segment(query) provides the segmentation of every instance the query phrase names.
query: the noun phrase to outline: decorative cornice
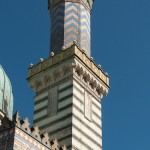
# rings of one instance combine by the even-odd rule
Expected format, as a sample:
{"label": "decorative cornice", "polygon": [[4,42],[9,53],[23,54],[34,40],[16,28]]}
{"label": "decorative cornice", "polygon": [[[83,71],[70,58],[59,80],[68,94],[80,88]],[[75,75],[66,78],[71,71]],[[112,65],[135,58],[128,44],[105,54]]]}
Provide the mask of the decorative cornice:
{"label": "decorative cornice", "polygon": [[75,76],[77,80],[82,86],[89,91],[89,88],[94,94],[94,96],[97,96],[101,98],[104,96],[106,96],[108,93],[109,88],[102,82],[97,78],[91,74],[89,70],[86,69],[88,68],[83,67],[82,64],[81,64],[77,62],[75,66],[74,64],[74,74],[77,76]]}
{"label": "decorative cornice", "polygon": [[[85,51],[80,50],[76,45],[77,44],[73,44],[72,46],[66,49],[64,49],[55,55],[55,54],[50,57],[47,59],[40,62],[36,65],[34,65],[30,66],[28,76],[27,80],[28,78],[29,82],[31,80],[38,74],[44,72],[49,69],[53,67],[58,65],[59,64],[68,60],[71,58],[75,58],[75,57],[79,59],[85,66],[87,68],[101,81],[104,83],[107,88],[109,88],[109,77],[107,73],[104,73],[100,66],[95,65],[93,58],[89,58],[84,52]],[[58,76],[59,75],[66,74],[72,68],[68,68],[68,66],[64,66],[64,68],[62,68],[63,72],[61,71],[57,71],[57,73],[55,71],[54,75],[57,74],[55,77],[55,79],[53,78],[51,78],[47,76],[45,76],[45,83],[50,82],[50,80],[55,80]],[[75,67],[78,73],[81,74],[82,74],[82,69],[78,66],[73,66],[71,67]],[[85,80],[88,80],[89,76],[87,73],[87,76],[85,71],[83,74]],[[39,85],[44,83],[37,82],[37,86],[41,86]],[[77,64],[73,64],[71,65],[75,65]],[[94,84],[93,82],[92,84]]]}

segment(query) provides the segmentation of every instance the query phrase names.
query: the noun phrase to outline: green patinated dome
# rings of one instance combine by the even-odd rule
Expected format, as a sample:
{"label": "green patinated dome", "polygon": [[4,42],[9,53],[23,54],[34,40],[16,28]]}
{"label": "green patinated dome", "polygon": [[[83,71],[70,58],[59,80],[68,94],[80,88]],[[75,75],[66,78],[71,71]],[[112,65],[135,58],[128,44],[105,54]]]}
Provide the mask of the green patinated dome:
{"label": "green patinated dome", "polygon": [[9,79],[1,65],[0,66],[0,109],[5,113],[8,118],[12,119],[13,111],[13,100],[12,87]]}

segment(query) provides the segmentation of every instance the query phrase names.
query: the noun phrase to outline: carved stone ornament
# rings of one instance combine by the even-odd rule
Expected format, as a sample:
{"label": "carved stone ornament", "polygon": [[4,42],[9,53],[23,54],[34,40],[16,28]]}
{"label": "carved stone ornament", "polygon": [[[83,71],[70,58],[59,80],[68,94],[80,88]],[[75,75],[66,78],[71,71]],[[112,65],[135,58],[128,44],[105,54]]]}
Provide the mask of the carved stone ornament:
{"label": "carved stone ornament", "polygon": [[73,68],[72,63],[68,63],[70,64],[66,64],[55,69],[49,70],[51,71],[46,72],[39,76],[40,77],[35,80],[32,80],[31,84],[30,82],[30,87],[31,87],[36,91],[42,90],[41,89],[51,85],[52,84],[57,82],[63,79],[64,78],[65,78],[73,73],[73,69],[71,68]]}
{"label": "carved stone ornament", "polygon": [[108,93],[108,88],[98,79],[94,77],[96,76],[94,76],[85,68],[80,64],[77,62],[76,62],[74,67],[74,71],[75,75],[87,85],[89,85],[89,86],[91,89],[92,90],[97,93],[101,98],[103,94],[105,97]]}

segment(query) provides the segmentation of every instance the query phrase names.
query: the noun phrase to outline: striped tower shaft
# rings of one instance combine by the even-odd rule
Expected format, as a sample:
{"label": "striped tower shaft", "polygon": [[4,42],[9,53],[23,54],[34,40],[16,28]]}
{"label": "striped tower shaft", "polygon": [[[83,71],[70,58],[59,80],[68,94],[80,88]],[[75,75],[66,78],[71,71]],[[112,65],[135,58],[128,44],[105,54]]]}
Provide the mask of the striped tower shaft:
{"label": "striped tower shaft", "polygon": [[49,3],[49,8],[51,16],[51,51],[55,52],[53,53],[57,53],[61,50],[62,46],[65,46],[66,48],[70,47],[73,43],[73,41],[76,41],[76,43],[80,49],[84,50],[88,57],[90,57],[91,50],[90,37],[90,12],[91,10],[88,0],[50,0]]}
{"label": "striped tower shaft", "polygon": [[48,132],[51,139],[57,138],[60,145],[66,145],[68,150],[102,150],[102,131],[101,108],[101,98],[108,93],[109,85],[109,79],[108,75],[103,72],[102,69],[95,65],[93,61],[74,44],[70,47],[50,57],[46,60],[34,66],[29,69],[29,74],[28,79],[31,87],[36,93],[34,107],[34,124],[38,125],[42,133]]}
{"label": "striped tower shaft", "polygon": [[[49,0],[49,9],[51,13],[52,26],[51,33],[51,50],[55,53],[46,60],[42,61],[36,65],[29,68],[28,80],[31,88],[35,91],[36,94],[34,102],[34,123],[38,125],[42,133],[47,132],[51,139],[57,138],[60,145],[66,145],[68,150],[102,150],[102,131],[101,108],[101,101],[102,97],[107,95],[109,88],[109,78],[108,74],[104,73],[100,66],[95,65],[93,59],[89,58],[90,54],[90,12],[93,0]],[[62,45],[66,47],[61,50]],[[77,43],[73,44],[74,39]],[[83,51],[84,48],[85,54]]]}

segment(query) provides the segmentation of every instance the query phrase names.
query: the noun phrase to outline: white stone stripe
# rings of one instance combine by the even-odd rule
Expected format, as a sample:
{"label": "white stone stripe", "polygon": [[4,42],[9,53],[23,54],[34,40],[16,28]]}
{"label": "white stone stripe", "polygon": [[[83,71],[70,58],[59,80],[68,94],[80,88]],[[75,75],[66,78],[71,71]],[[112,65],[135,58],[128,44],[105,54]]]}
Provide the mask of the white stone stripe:
{"label": "white stone stripe", "polygon": [[[77,92],[75,92],[75,96],[73,97],[73,102],[80,110],[83,111],[84,114],[84,100],[83,101],[81,100],[81,101],[79,101],[81,99],[79,98],[80,96],[79,95],[77,96]],[[92,116],[96,114],[96,116],[95,117],[97,117],[97,119],[101,119],[101,110],[97,109],[97,107],[96,107],[92,104],[92,112],[94,112],[94,113],[92,113]],[[96,113],[94,114],[94,113]],[[76,97],[75,96],[76,96]],[[76,97],[77,97],[77,98]],[[97,116],[98,116],[98,117]]]}
{"label": "white stone stripe", "polygon": [[[93,108],[92,109],[95,110],[96,112],[100,112],[101,111],[101,109],[97,109],[101,107],[96,105],[96,103],[94,103],[95,99],[92,98],[92,103],[93,103],[92,106]],[[95,106],[96,105],[96,106]],[[96,106],[97,106],[97,107]]]}
{"label": "white stone stripe", "polygon": [[101,103],[98,99],[97,101],[93,96],[92,101],[94,104],[95,105],[96,105],[98,110],[101,110]]}
{"label": "white stone stripe", "polygon": [[92,116],[92,120],[98,124],[98,125],[102,127],[102,121],[100,119],[99,120],[97,116],[93,115]]}
{"label": "white stone stripe", "polygon": [[73,88],[73,93],[75,93],[75,94],[82,102],[83,104],[84,102],[84,95],[80,93],[77,89]]}
{"label": "white stone stripe", "polygon": [[84,90],[82,86],[80,86],[74,79],[73,84],[73,85],[77,87],[78,89],[84,93]]}
{"label": "white stone stripe", "polygon": [[[87,120],[84,119],[86,118],[82,119],[83,122],[87,122],[85,124],[89,125],[92,129],[92,130],[89,129],[91,128],[89,128],[82,123],[74,117],[73,118],[73,122],[72,120],[74,126],[75,125],[76,126],[85,133],[89,135],[90,135],[91,138],[101,140],[102,135],[102,131],[100,130],[97,131],[98,130],[95,130],[96,129],[92,127],[94,127],[92,122],[90,122]],[[95,134],[96,133],[99,134],[99,136],[98,136]],[[92,131],[93,130],[96,132],[94,134],[94,132]]]}
{"label": "white stone stripe", "polygon": [[[92,113],[93,111],[99,118],[98,119],[102,117],[100,109],[99,111],[94,110],[96,109],[92,109]],[[93,104],[92,107],[93,108]]]}
{"label": "white stone stripe", "polygon": [[[75,104],[78,108],[84,112],[84,103],[78,100],[77,98],[73,97],[73,104]],[[80,98],[79,97],[79,99],[80,99]]]}
{"label": "white stone stripe", "polygon": [[[83,123],[86,123],[84,124],[89,125],[89,127],[90,127],[95,131],[101,135],[99,136],[102,136],[101,133],[102,132],[100,128],[97,127],[94,123],[87,120],[81,112],[74,107],[73,108],[73,112],[78,118],[82,119]],[[87,127],[85,125],[83,126]],[[96,120],[96,122],[97,122],[97,121]]]}
{"label": "white stone stripe", "polygon": [[[73,127],[72,131],[73,133],[74,134],[79,138],[90,147],[94,148],[93,149],[93,150],[97,150],[101,147],[98,146],[88,138],[84,135],[78,131],[78,130]],[[97,138],[96,138],[93,140],[98,141],[101,145],[102,141],[102,140]],[[81,130],[84,131],[84,130],[85,129]],[[90,134],[89,133],[89,135],[90,135]],[[92,137],[91,136],[91,138],[92,138]]]}

